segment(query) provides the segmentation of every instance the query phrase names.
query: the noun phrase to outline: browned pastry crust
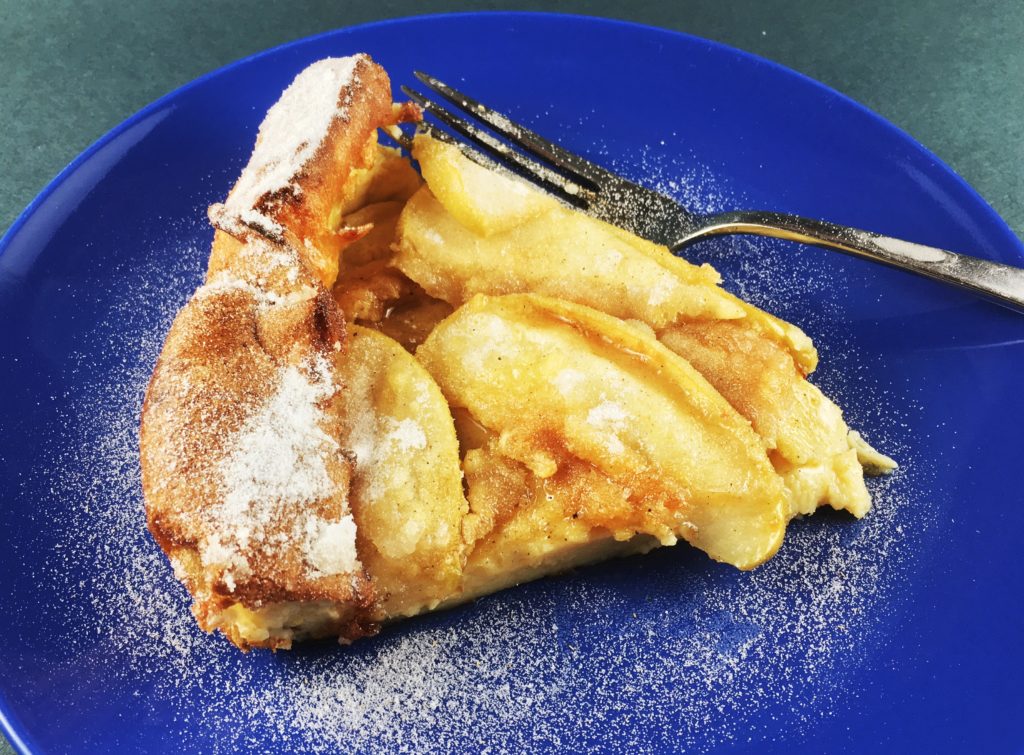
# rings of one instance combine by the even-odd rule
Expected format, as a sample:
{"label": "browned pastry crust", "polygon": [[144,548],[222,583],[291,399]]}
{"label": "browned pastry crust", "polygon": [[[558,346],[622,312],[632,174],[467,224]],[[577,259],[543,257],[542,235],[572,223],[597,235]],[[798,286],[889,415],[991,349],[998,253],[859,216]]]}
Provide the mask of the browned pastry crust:
{"label": "browned pastry crust", "polygon": [[[195,597],[194,613],[204,629],[226,628],[219,616],[230,606],[239,602],[252,609],[289,601],[327,601],[338,612],[330,632],[341,635],[361,634],[356,609],[370,605],[373,593],[361,567],[353,573],[320,574],[303,561],[302,538],[311,522],[339,523],[347,514],[351,465],[339,451],[338,408],[342,387],[332,381],[335,361],[344,357],[345,326],[335,303],[294,249],[254,238],[239,246],[234,265],[199,290],[174,321],[154,372],[143,408],[141,434],[143,481],[150,529]],[[330,480],[312,501],[277,500],[246,501],[247,507],[228,507],[229,488],[224,471],[235,451],[230,445],[269,401],[289,368],[315,386],[317,430],[324,436],[315,448],[301,447],[300,452],[317,454],[318,459],[298,459],[302,465],[320,464]],[[243,544],[230,541],[243,528],[252,528]],[[328,375],[318,374],[317,362],[330,368]],[[268,637],[270,646],[287,643]]]}
{"label": "browned pastry crust", "polygon": [[[302,72],[264,121],[251,161],[224,204],[211,206],[209,217],[216,228],[206,282],[176,317],[154,371],[143,406],[140,439],[143,484],[149,529],[194,597],[193,611],[204,630],[221,629],[237,646],[289,647],[293,640],[309,636],[359,637],[374,630],[364,614],[375,598],[372,585],[355,553],[355,527],[347,504],[353,465],[340,448],[340,409],[344,388],[337,379],[337,363],[345,357],[347,338],[344,318],[329,289],[337,274],[339,249],[368,230],[338,228],[338,218],[365,199],[378,155],[376,129],[419,116],[418,109],[392,106],[388,76],[367,55],[318,62]],[[265,143],[295,136],[302,137],[294,144]],[[275,453],[292,455],[277,468]],[[271,625],[270,633],[245,629]],[[324,99],[323,84],[336,85]],[[321,94],[320,101],[310,101],[310,91]]]}
{"label": "browned pastry crust", "polygon": [[[370,230],[362,227],[339,227],[341,217],[364,201],[378,153],[376,129],[421,118],[420,110],[413,104],[392,105],[390,82],[385,71],[365,55],[319,61],[303,71],[270,112],[262,125],[251,160],[225,202],[211,206],[209,216],[213,226],[237,237],[250,230],[281,243],[290,232],[324,285],[331,288],[338,273],[338,256],[344,246]],[[334,105],[327,130],[319,133],[317,120],[304,117],[303,108],[326,110]],[[219,234],[213,248],[209,266],[212,275],[225,264]],[[310,104],[309,100],[325,93],[337,92],[334,102]],[[335,89],[322,89],[333,83]]]}

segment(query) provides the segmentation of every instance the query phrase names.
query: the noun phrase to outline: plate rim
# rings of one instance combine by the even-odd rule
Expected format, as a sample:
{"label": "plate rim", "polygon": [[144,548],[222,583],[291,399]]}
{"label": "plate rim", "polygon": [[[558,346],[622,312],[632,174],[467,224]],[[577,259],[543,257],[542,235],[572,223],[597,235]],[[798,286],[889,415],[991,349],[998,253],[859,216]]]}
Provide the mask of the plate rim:
{"label": "plate rim", "polygon": [[[744,63],[765,67],[775,76],[795,78],[819,93],[853,108],[887,133],[913,148],[918,157],[926,158],[938,172],[946,174],[965,197],[974,202],[986,227],[999,230],[1000,242],[1024,260],[1024,242],[979,192],[943,160],[908,132],[860,102],[832,87],[808,75],[760,55],[717,41],[686,32],[633,21],[583,14],[541,11],[467,11],[410,15],[333,28],[319,33],[294,39],[253,53],[223,65],[186,82],[140,108],[102,134],[65,165],[35,196],[15,218],[0,239],[0,260],[42,204],[86,162],[111,142],[155,112],[211,79],[230,73],[259,59],[336,36],[394,26],[412,26],[420,23],[472,18],[502,18],[530,23],[552,21],[632,29],[643,33],[681,37],[689,44],[740,58]],[[35,752],[15,725],[5,689],[0,686],[0,730],[16,752],[31,755]]]}

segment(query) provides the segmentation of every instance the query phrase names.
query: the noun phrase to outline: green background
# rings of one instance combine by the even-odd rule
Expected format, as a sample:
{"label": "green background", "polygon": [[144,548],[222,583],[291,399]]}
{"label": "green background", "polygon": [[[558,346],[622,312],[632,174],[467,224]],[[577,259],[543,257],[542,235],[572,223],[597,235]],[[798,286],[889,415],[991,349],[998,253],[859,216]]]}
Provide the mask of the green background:
{"label": "green background", "polygon": [[912,134],[970,182],[1020,235],[1024,230],[1024,8],[1022,0],[902,0],[891,1],[808,0],[649,2],[531,3],[302,0],[270,4],[200,0],[154,0],[132,4],[113,0],[53,0],[33,4],[27,0],[0,0],[0,178],[0,229],[4,229],[62,167],[99,136],[150,101],[208,71],[265,48],[325,30],[386,18],[430,12],[507,8],[551,10],[626,18],[718,40],[790,66],[853,97]]}
{"label": "green background", "polygon": [[[208,71],[268,47],[322,31],[380,19],[434,12],[507,9],[548,10],[622,18],[682,31],[727,43],[782,63],[846,93],[912,134],[974,186],[1019,235],[1024,231],[1024,8],[1023,0],[908,0],[902,1],[798,0],[738,1],[542,3],[301,0],[271,4],[201,0],[154,0],[136,3],[107,0],[0,1],[0,230],[4,230],[59,170],[99,136],[150,101]],[[12,752],[0,739],[0,755]]]}

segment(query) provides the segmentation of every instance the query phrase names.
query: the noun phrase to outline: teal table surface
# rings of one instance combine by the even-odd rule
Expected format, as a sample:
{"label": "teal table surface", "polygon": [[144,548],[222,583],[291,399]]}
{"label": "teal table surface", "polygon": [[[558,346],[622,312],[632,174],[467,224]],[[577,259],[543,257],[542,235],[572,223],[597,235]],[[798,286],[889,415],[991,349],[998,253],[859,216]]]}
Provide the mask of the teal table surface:
{"label": "teal table surface", "polygon": [[[322,31],[381,19],[433,12],[510,9],[559,11],[628,19],[717,40],[777,61],[846,93],[910,133],[966,178],[1019,235],[1024,231],[1024,17],[1020,0],[915,0],[911,2],[807,0],[712,0],[548,3],[456,2],[397,0],[302,0],[272,4],[171,0],[125,3],[114,0],[50,0],[44,3],[0,0],[0,231],[6,230],[25,206],[72,159],[99,136],[149,102],[206,72],[266,48]],[[0,755],[12,752],[0,739]]]}

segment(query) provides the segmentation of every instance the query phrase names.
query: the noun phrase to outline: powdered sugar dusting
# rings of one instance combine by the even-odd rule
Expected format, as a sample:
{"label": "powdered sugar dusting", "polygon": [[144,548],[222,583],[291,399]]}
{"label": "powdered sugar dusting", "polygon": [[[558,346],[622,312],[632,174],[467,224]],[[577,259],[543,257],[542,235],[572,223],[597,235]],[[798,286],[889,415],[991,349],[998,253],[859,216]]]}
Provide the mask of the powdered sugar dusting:
{"label": "powdered sugar dusting", "polygon": [[[280,372],[277,385],[267,402],[248,418],[235,436],[228,443],[228,450],[218,468],[223,487],[223,499],[211,512],[216,524],[216,535],[204,544],[201,553],[204,563],[223,563],[246,574],[233,574],[236,579],[249,573],[244,554],[258,538],[266,548],[266,535],[279,521],[291,519],[298,534],[306,537],[306,559],[318,576],[352,571],[359,566],[355,553],[355,529],[350,517],[334,526],[315,517],[296,516],[302,505],[331,497],[339,493],[327,470],[326,457],[341,453],[337,442],[322,429],[326,418],[320,404],[336,391],[331,375],[331,367],[321,355],[307,367],[285,366]],[[274,540],[283,551],[298,537]],[[338,546],[342,551],[333,555],[328,553],[328,546]]]}
{"label": "powdered sugar dusting", "polygon": [[[209,282],[197,289],[195,296],[202,297],[214,295],[230,291],[243,291],[251,295],[261,307],[278,306],[293,304],[313,298],[316,294],[315,290],[308,286],[301,286],[286,294],[279,294],[252,284],[234,276],[227,270],[216,274]],[[288,269],[288,277],[292,283],[297,276],[297,268],[292,264]]]}
{"label": "powdered sugar dusting", "polygon": [[281,371],[278,386],[266,404],[247,420],[239,432],[230,442],[230,450],[220,465],[220,472],[225,488],[225,498],[223,503],[225,524],[238,519],[254,504],[270,499],[293,503],[309,502],[330,496],[335,490],[326,468],[325,455],[338,451],[337,442],[322,430],[324,415],[317,403],[329,396],[335,387],[330,383],[314,384],[297,367],[289,366]]}
{"label": "powdered sugar dusting", "polygon": [[[39,507],[39,528],[61,539],[38,583],[54,603],[48,620],[61,653],[31,675],[40,701],[51,700],[50,678],[73,671],[79,691],[63,708],[79,716],[109,716],[107,689],[138,689],[133,715],[166,726],[167,738],[185,749],[332,752],[340,749],[405,751],[583,749],[614,747],[629,752],[692,749],[770,740],[798,741],[812,733],[816,722],[856,702],[867,647],[884,645],[893,612],[902,610],[897,586],[909,576],[928,512],[917,492],[927,488],[928,461],[914,457],[905,391],[880,385],[869,354],[818,315],[801,319],[816,340],[839,344],[824,377],[829,393],[845,407],[851,424],[904,465],[892,476],[870,482],[876,509],[861,522],[828,512],[794,524],[778,557],[746,574],[710,562],[685,544],[514,589],[454,611],[411,621],[347,648],[319,645],[284,654],[240,653],[221,638],[200,632],[165,558],[146,533],[138,469],[137,424],[144,389],[170,320],[199,280],[205,245],[182,254],[151,250],[145,267],[124,272],[144,285],[124,285],[85,339],[77,373],[82,390],[61,400],[59,413],[68,439],[43,453],[39,474],[60,496],[60,503]],[[733,269],[726,280],[748,286],[755,299],[787,303],[825,284],[806,269],[793,279],[780,254],[768,270],[738,283]],[[344,519],[336,527],[308,524],[307,559],[319,569],[340,566],[319,561],[322,540],[346,537]],[[418,443],[416,429],[395,425],[395,442]]]}
{"label": "powdered sugar dusting", "polygon": [[225,203],[227,214],[272,235],[278,235],[283,232],[279,224],[259,211],[260,204],[266,197],[285,192],[297,197],[300,188],[292,180],[314,156],[323,143],[334,120],[348,118],[348,106],[357,65],[365,56],[355,55],[343,58],[328,58],[317,61],[302,71],[269,110],[260,127],[254,150],[249,163]]}
{"label": "powdered sugar dusting", "polygon": [[617,431],[624,429],[629,414],[620,403],[606,400],[589,410],[587,417],[588,424],[605,431],[604,443],[611,454],[622,454],[626,449]]}
{"label": "powdered sugar dusting", "polygon": [[566,396],[570,395],[576,388],[580,384],[585,381],[586,375],[581,371],[571,368],[564,368],[553,378],[553,383],[556,389],[562,394]]}
{"label": "powdered sugar dusting", "polygon": [[674,277],[667,273],[658,277],[657,281],[651,289],[649,293],[649,298],[648,302],[650,306],[655,307],[669,300],[673,293],[678,288],[678,284]]}
{"label": "powdered sugar dusting", "polygon": [[420,450],[427,447],[427,437],[421,425],[411,418],[407,418],[400,421],[390,418],[386,418],[386,423],[389,428],[385,437],[385,443],[392,443],[402,452],[413,450]]}
{"label": "powdered sugar dusting", "polygon": [[315,576],[328,576],[353,573],[361,567],[356,555],[356,525],[351,515],[347,514],[337,521],[328,521],[318,517],[311,517],[307,520],[305,537],[303,550],[306,562],[312,566]]}
{"label": "powdered sugar dusting", "polygon": [[356,479],[364,499],[369,502],[377,501],[385,496],[389,487],[402,480],[403,476],[395,474],[395,468],[402,464],[410,451],[427,449],[428,441],[424,428],[413,418],[398,419],[363,410],[353,418],[348,443],[356,461]]}
{"label": "powdered sugar dusting", "polygon": [[587,418],[588,423],[596,426],[607,425],[614,427],[621,427],[628,417],[628,414],[625,409],[620,403],[604,400],[602,403],[596,406],[589,411]]}

